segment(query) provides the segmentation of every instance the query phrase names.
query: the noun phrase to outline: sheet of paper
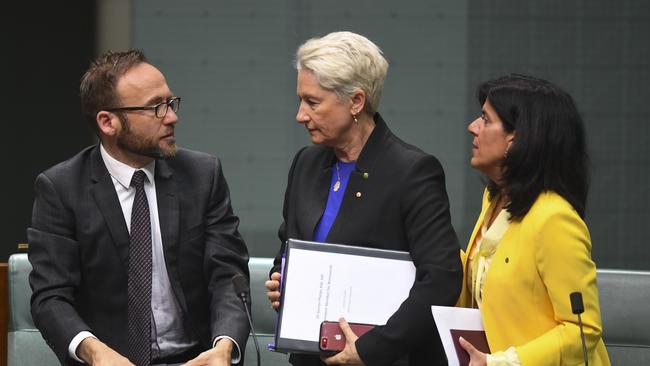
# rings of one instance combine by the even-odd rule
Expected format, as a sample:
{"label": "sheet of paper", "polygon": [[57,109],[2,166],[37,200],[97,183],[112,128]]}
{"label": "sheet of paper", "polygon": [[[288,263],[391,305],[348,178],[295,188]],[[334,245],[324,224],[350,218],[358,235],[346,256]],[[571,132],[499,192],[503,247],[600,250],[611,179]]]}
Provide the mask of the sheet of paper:
{"label": "sheet of paper", "polygon": [[341,316],[350,322],[384,325],[390,317],[407,297],[415,278],[415,267],[411,261],[370,257],[365,256],[297,249],[291,249],[290,262],[285,284],[280,337],[318,342],[320,323],[325,320],[337,321]]}
{"label": "sheet of paper", "polygon": [[451,335],[450,329],[473,330],[484,330],[481,315],[479,309],[438,306],[432,306],[432,312],[448,361],[448,366],[460,366]]}

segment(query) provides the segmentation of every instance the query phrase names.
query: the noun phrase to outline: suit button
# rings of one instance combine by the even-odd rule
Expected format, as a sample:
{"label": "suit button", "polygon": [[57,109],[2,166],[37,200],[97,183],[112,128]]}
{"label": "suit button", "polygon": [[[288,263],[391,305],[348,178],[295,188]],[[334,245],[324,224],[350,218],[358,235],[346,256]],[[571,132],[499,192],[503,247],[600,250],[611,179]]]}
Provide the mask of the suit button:
{"label": "suit button", "polygon": [[361,192],[356,192],[355,196],[358,198],[361,198],[362,194]]}
{"label": "suit button", "polygon": [[363,174],[363,179],[368,179],[369,177],[369,173],[365,172]]}

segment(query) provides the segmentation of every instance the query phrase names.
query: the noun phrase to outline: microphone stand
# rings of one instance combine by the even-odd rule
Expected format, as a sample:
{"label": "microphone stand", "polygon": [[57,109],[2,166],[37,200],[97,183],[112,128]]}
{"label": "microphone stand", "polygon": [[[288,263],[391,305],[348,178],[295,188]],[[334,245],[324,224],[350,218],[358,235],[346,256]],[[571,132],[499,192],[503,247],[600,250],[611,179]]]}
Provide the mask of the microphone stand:
{"label": "microphone stand", "polygon": [[579,323],[581,338],[583,349],[584,358],[585,362],[585,366],[588,366],[588,356],[586,346],[585,338],[584,334],[582,321],[581,318],[581,314],[577,314]]}
{"label": "microphone stand", "polygon": [[[246,299],[246,295],[247,294],[243,293],[239,295],[246,309],[246,313],[249,323],[256,350],[257,362],[257,366],[260,366],[261,362],[259,345],[258,346],[258,341],[256,335],[253,324],[249,305]],[[584,334],[583,336],[583,341],[584,339]]]}
{"label": "microphone stand", "polygon": [[585,364],[585,366],[588,366],[588,356],[585,339],[583,328],[583,324],[581,319],[581,315],[584,311],[584,306],[582,298],[582,294],[579,292],[575,292],[570,294],[570,298],[572,310],[572,312],[578,316],[579,327],[580,329],[581,339]]}
{"label": "microphone stand", "polygon": [[256,351],[257,361],[257,366],[261,365],[260,351],[251,315],[251,310],[249,304],[247,300],[247,295],[249,290],[246,278],[240,274],[236,274],[232,279],[233,284],[237,295],[243,303],[251,331]]}

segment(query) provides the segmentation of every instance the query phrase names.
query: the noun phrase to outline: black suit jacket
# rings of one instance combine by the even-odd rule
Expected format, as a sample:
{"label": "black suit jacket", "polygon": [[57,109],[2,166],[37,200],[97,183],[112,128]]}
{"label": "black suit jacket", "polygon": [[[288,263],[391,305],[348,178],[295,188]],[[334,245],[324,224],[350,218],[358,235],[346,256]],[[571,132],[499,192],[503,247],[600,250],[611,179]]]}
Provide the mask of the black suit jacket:
{"label": "black suit jacket", "polygon": [[[375,114],[376,126],[356,162],[356,170],[352,171],[340,209],[328,235],[327,242],[410,252],[416,267],[416,280],[408,297],[385,326],[377,327],[357,340],[356,345],[359,354],[366,365],[386,365],[406,363],[413,365],[447,365],[446,359],[432,317],[430,305],[454,305],[460,292],[462,272],[457,238],[451,224],[443,170],[436,158],[400,140],[388,128],[380,115]],[[314,230],[324,211],[330,187],[332,168],[336,158],[331,148],[320,145],[314,145],[302,149],[295,157],[289,175],[283,210],[284,221],[279,230],[282,247],[275,260],[274,271],[278,271],[286,240],[290,238],[311,240]],[[294,355],[291,360],[295,365],[322,364],[317,357]],[[390,296],[390,289],[386,288],[385,296]]]}
{"label": "black suit jacket", "polygon": [[[118,352],[128,357],[127,344],[127,278],[130,238],[115,188],[101,157],[99,145],[84,150],[74,157],[43,172],[36,179],[32,225],[27,231],[29,245],[29,259],[33,267],[30,277],[32,314],[35,324],[63,364],[76,364],[68,355],[68,346],[73,337],[81,331],[88,330]],[[213,336],[226,335],[237,341],[243,353],[249,330],[246,314],[232,287],[231,278],[236,272],[248,276],[248,256],[246,247],[238,232],[238,219],[232,212],[228,188],[217,159],[206,154],[180,149],[175,158],[156,161],[155,183],[165,262],[174,293],[182,309],[184,320],[205,349],[211,347]]]}

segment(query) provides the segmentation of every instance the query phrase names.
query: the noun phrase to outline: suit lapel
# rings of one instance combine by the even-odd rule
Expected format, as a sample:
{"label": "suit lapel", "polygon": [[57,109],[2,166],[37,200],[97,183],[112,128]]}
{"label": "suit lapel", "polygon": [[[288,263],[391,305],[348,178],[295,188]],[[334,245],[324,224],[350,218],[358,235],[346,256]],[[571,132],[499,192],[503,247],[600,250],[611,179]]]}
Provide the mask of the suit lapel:
{"label": "suit lapel", "polygon": [[[357,214],[356,210],[359,208],[362,201],[353,196],[358,192],[363,196],[368,186],[369,180],[375,176],[374,167],[377,160],[384,154],[385,145],[385,140],[392,134],[383,119],[378,112],[374,114],[375,127],[362,150],[356,162],[355,169],[351,172],[345,193],[338,213],[334,221],[327,238],[328,242],[340,242],[340,234],[346,232],[350,218],[354,218]],[[364,174],[369,178],[363,178]]]}
{"label": "suit lapel", "polygon": [[318,169],[318,176],[312,192],[306,192],[303,199],[309,199],[309,204],[306,206],[307,210],[302,214],[306,216],[304,220],[299,220],[301,237],[312,240],[316,226],[320,220],[324,212],[328,198],[329,190],[329,184],[331,180],[332,168],[334,160],[334,155],[330,148],[325,155],[323,162]]}
{"label": "suit lapel", "polygon": [[178,191],[177,185],[173,175],[173,171],[167,162],[159,159],[156,163],[156,193],[161,234],[165,261],[173,290],[182,308],[187,312],[187,307],[178,272],[178,254],[180,223],[180,215]]}
{"label": "suit lapel", "polygon": [[104,219],[109,230],[118,254],[122,261],[125,269],[128,268],[130,238],[120,203],[112,180],[101,157],[98,145],[91,153],[90,166],[92,186],[91,193]]}
{"label": "suit lapel", "polygon": [[[173,178],[172,170],[165,161],[158,160],[156,168],[156,193],[161,233],[165,257],[170,257],[176,252],[179,238],[179,209],[176,183]],[[174,261],[177,259],[173,256]]]}

